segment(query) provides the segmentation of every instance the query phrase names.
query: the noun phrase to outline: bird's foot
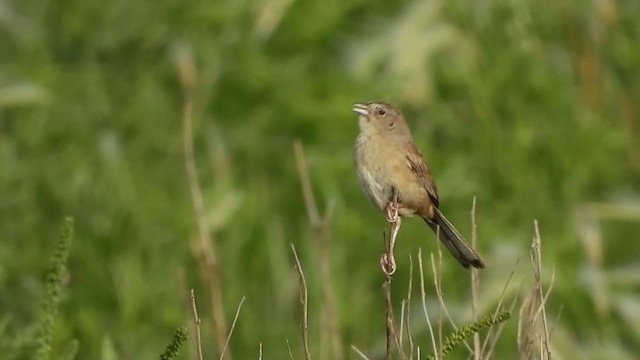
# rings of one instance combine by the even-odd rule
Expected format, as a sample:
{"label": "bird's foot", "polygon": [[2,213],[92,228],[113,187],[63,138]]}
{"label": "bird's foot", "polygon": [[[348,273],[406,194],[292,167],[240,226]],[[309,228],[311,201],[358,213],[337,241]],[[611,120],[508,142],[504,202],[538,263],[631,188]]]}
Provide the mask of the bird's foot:
{"label": "bird's foot", "polygon": [[395,258],[393,253],[383,253],[380,259],[380,265],[383,272],[386,276],[390,276],[394,274],[397,268]]}
{"label": "bird's foot", "polygon": [[399,217],[398,208],[399,208],[398,204],[392,201],[387,204],[386,213],[387,211],[387,221],[391,223],[395,223],[397,222]]}

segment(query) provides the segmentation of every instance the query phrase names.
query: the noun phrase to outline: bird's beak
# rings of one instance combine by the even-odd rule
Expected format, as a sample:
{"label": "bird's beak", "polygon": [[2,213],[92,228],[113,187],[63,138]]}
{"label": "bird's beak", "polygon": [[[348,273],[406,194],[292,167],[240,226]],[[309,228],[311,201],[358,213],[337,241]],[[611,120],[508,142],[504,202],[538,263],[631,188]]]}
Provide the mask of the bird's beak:
{"label": "bird's beak", "polygon": [[367,105],[361,104],[354,104],[352,108],[353,111],[363,116],[367,116],[368,114],[368,109]]}

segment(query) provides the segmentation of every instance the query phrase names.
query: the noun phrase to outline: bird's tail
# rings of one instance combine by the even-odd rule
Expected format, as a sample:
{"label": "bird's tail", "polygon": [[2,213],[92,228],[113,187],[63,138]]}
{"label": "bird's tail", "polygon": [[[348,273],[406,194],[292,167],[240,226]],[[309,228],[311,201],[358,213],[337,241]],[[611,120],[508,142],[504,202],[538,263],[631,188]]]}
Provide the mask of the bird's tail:
{"label": "bird's tail", "polygon": [[477,268],[485,268],[485,264],[477,253],[469,246],[465,243],[463,238],[460,234],[454,227],[436,207],[433,219],[424,218],[427,223],[436,234],[440,240],[462,266],[466,268],[472,267]]}

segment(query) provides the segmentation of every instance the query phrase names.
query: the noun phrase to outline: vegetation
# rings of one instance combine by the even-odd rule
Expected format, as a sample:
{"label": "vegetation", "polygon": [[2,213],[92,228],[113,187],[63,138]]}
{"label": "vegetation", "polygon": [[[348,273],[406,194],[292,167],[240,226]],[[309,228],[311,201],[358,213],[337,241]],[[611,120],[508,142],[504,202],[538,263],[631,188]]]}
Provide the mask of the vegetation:
{"label": "vegetation", "polygon": [[[439,306],[443,298],[454,324],[473,326],[472,302],[477,320],[495,313],[500,301],[512,318],[504,322],[492,356],[505,360],[540,350],[538,309],[545,308],[551,334],[550,351],[569,359],[634,359],[640,351],[639,243],[640,223],[640,83],[636,80],[640,62],[640,2],[629,0],[539,2],[535,1],[286,1],[77,1],[8,0],[0,3],[0,295],[0,353],[3,359],[50,358],[105,359],[142,359],[163,357],[185,359],[195,356],[194,345],[173,353],[184,340],[184,325],[190,325],[188,339],[193,343],[191,288],[197,296],[205,358],[218,358],[236,313],[238,318],[226,352],[236,358],[287,359],[290,348],[296,359],[305,358],[300,328],[299,280],[289,243],[295,244],[308,289],[308,349],[315,359],[360,358],[352,345],[374,360],[385,356],[385,279],[379,267],[386,221],[367,201],[357,182],[350,154],[358,126],[350,104],[375,99],[387,99],[402,108],[438,185],[443,211],[470,240],[476,231],[477,247],[487,263],[474,298],[469,273],[444,254],[441,262],[434,237],[419,220],[404,221],[395,250],[398,266],[390,292],[396,317],[411,311],[411,335],[424,357],[434,352],[416,279],[424,275],[424,306],[443,335],[457,333]],[[55,288],[46,276],[52,254],[60,254],[52,240],[66,214],[75,218],[75,235],[67,266]],[[532,238],[542,239],[542,261],[529,264]],[[420,248],[425,267],[416,276],[410,269]],[[468,358],[466,345],[457,345],[446,358]],[[46,314],[56,314],[53,326],[38,313],[44,300]],[[497,319],[489,317],[485,326],[497,331]],[[475,229],[469,216],[475,198]],[[53,337],[40,333],[43,320]],[[414,297],[406,296],[413,282]]]}

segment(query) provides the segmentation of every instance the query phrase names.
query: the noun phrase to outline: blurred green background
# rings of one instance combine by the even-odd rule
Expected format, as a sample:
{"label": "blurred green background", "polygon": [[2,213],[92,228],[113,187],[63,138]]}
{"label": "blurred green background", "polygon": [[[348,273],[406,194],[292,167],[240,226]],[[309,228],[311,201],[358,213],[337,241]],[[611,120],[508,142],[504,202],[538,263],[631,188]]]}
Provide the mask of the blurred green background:
{"label": "blurred green background", "polygon": [[[633,359],[640,351],[640,81],[640,3],[633,0],[344,1],[330,0],[86,1],[0,0],[0,351],[10,359],[30,358],[17,344],[27,342],[44,292],[44,276],[64,215],[75,216],[77,228],[54,346],[58,354],[73,337],[80,341],[79,359],[144,359],[157,357],[177,327],[191,321],[187,290],[196,288],[206,353],[216,359],[214,335],[209,322],[207,285],[200,279],[194,245],[199,238],[184,164],[181,115],[184,97],[178,67],[193,58],[197,83],[193,91],[195,155],[208,223],[216,242],[226,319],[229,323],[242,296],[247,296],[229,347],[236,359],[257,358],[260,343],[266,359],[287,359],[287,339],[298,359],[302,357],[299,332],[298,289],[289,243],[297,245],[309,287],[311,352],[330,359],[326,341],[320,339],[322,297],[318,255],[300,187],[292,145],[296,138],[303,142],[313,188],[321,212],[328,208],[330,283],[335,302],[338,335],[347,358],[355,358],[351,343],[375,358],[383,353],[385,337],[382,277],[378,265],[385,219],[370,205],[358,185],[350,154],[358,129],[351,103],[385,98],[402,108],[438,185],[443,210],[465,235],[471,232],[470,208],[477,196],[478,247],[489,268],[481,273],[480,312],[491,313],[511,271],[516,270],[508,299],[531,282],[530,250],[534,218],[540,222],[546,285],[556,271],[547,311],[554,324],[553,350],[569,359]],[[400,267],[394,281],[394,300],[398,310],[409,279],[408,254],[424,253],[427,279],[431,278],[429,254],[436,250],[434,237],[420,220],[405,221],[396,251]],[[470,322],[468,273],[444,253],[442,276],[445,299],[458,325]],[[516,358],[517,307],[498,344],[496,359]],[[414,315],[414,337],[424,350],[431,347],[422,317]],[[427,280],[429,308],[437,314],[431,280]],[[414,314],[420,314],[418,293],[414,295]],[[452,358],[466,358],[465,350],[457,349]],[[182,359],[191,358],[192,347],[183,350]]]}

